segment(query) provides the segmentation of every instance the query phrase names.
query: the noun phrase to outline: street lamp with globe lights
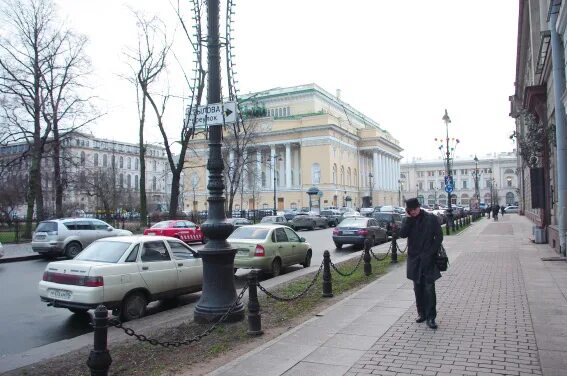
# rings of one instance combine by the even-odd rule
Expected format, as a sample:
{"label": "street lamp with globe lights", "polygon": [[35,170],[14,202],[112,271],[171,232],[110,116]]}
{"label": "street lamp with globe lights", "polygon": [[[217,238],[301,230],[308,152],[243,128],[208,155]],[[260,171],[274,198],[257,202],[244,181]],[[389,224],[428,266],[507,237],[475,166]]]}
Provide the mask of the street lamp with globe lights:
{"label": "street lamp with globe lights", "polygon": [[438,148],[441,152],[442,156],[446,161],[445,191],[447,192],[448,196],[447,217],[446,234],[450,235],[450,227],[454,226],[452,210],[452,194],[454,185],[451,168],[451,161],[454,157],[456,147],[460,141],[454,138],[449,139],[448,126],[451,121],[446,108],[445,113],[442,119],[445,123],[446,129],[446,138],[435,138],[435,142],[441,142]]}
{"label": "street lamp with globe lights", "polygon": [[475,163],[475,169],[474,174],[475,186],[476,206],[475,210],[478,212],[480,209],[480,192],[479,183],[480,175],[478,167],[478,161],[479,161],[476,155],[475,155],[474,159]]}

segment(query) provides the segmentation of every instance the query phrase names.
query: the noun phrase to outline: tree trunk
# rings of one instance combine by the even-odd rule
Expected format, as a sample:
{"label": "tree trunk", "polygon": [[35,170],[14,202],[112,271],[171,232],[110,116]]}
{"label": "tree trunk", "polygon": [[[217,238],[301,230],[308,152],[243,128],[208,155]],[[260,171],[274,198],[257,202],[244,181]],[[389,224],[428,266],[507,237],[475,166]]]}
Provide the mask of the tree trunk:
{"label": "tree trunk", "polygon": [[180,182],[181,174],[179,169],[172,172],[172,182],[170,199],[169,212],[169,218],[174,220],[177,216],[180,190]]}
{"label": "tree trunk", "polygon": [[53,158],[54,174],[55,196],[55,214],[56,218],[62,218],[64,217],[62,200],[63,202],[63,184],[61,176],[61,160],[60,156],[61,152],[61,145],[59,137],[58,125],[57,122],[54,122],[53,127]]}

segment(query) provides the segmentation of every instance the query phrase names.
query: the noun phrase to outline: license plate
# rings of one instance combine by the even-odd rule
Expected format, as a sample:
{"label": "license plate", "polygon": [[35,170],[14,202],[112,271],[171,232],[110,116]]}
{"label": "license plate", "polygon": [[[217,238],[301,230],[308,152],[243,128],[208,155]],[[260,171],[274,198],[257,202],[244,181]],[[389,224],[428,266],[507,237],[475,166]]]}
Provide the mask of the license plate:
{"label": "license plate", "polygon": [[249,254],[249,250],[247,249],[239,249],[237,252],[238,255],[247,255]]}
{"label": "license plate", "polygon": [[53,289],[48,289],[48,295],[50,298],[64,300],[70,300],[72,296],[72,292],[67,290]]}
{"label": "license plate", "polygon": [[40,239],[44,239],[47,237],[44,235],[37,235],[36,234],[35,239],[42,240]]}
{"label": "license plate", "polygon": [[342,233],[345,235],[351,235],[357,233],[354,231],[343,231]]}
{"label": "license plate", "polygon": [[149,232],[148,235],[155,236],[153,235],[157,235],[153,232]]}

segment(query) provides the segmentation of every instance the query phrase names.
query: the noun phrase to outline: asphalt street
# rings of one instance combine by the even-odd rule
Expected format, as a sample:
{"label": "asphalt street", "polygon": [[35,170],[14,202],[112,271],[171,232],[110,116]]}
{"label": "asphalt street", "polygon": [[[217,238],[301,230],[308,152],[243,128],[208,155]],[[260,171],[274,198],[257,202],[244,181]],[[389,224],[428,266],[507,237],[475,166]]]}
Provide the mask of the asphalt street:
{"label": "asphalt street", "polygon": [[[3,289],[3,303],[0,307],[0,315],[4,323],[0,326],[0,357],[6,354],[16,354],[32,348],[78,336],[91,331],[91,322],[92,312],[85,314],[74,314],[65,309],[49,307],[45,303],[41,302],[37,292],[37,285],[41,278],[48,261],[41,259],[36,260],[0,264],[0,285]],[[311,244],[313,251],[312,265],[317,265],[321,263],[324,251],[329,250],[332,258],[337,258],[358,250],[349,245],[340,250],[335,249],[331,236],[332,228],[309,231],[298,231],[299,235],[305,238]],[[148,315],[154,314],[161,311],[196,302],[201,294],[197,293],[180,297],[174,305],[157,302],[150,304],[148,311]],[[236,287],[240,288],[246,281],[247,270],[238,270],[236,277]],[[287,268],[284,273],[292,273],[303,268],[298,265]],[[204,245],[191,245],[197,250],[202,249]],[[266,274],[263,279],[270,278]]]}

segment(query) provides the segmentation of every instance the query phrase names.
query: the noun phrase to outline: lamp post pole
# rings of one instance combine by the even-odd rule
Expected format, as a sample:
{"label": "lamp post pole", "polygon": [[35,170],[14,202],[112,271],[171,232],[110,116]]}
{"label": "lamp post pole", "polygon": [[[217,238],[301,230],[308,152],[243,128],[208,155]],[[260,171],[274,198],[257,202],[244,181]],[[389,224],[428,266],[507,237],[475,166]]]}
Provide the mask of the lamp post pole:
{"label": "lamp post pole", "polygon": [[[209,213],[206,221],[202,226],[202,230],[208,241],[200,253],[203,265],[203,284],[201,296],[194,310],[194,321],[201,323],[217,322],[232,306],[232,312],[226,317],[226,321],[231,322],[244,320],[244,307],[242,302],[235,303],[237,297],[234,279],[234,259],[236,251],[226,240],[233,229],[233,225],[226,221],[224,205],[225,205],[223,173],[224,165],[221,150],[223,124],[209,126],[209,155],[207,163],[207,168],[209,173],[208,190]],[[220,53],[219,28],[219,0],[208,0],[207,5],[207,23],[208,72],[207,93],[207,100],[209,104],[221,102]]]}
{"label": "lamp post pole", "polygon": [[276,215],[277,211],[277,191],[276,193],[277,185],[277,175],[276,164],[280,157],[280,155],[276,154],[270,156],[268,160],[272,169],[273,179],[273,215]]}
{"label": "lamp post pole", "polygon": [[401,179],[400,178],[398,181],[398,206],[400,207],[402,206],[401,199],[402,183]]}
{"label": "lamp post pole", "polygon": [[478,160],[476,154],[474,159],[475,163],[475,194],[477,201],[478,208],[476,209],[480,209],[480,199],[479,180]]}
{"label": "lamp post pole", "polygon": [[[446,154],[447,174],[449,182],[452,182],[451,172],[450,153],[449,140],[448,129],[448,125],[451,121],[449,117],[446,108],[445,113],[442,119],[445,123],[446,127]],[[453,220],[452,207],[451,192],[447,192],[448,194],[447,218],[446,232],[448,236],[450,233],[450,227],[452,226]]]}

